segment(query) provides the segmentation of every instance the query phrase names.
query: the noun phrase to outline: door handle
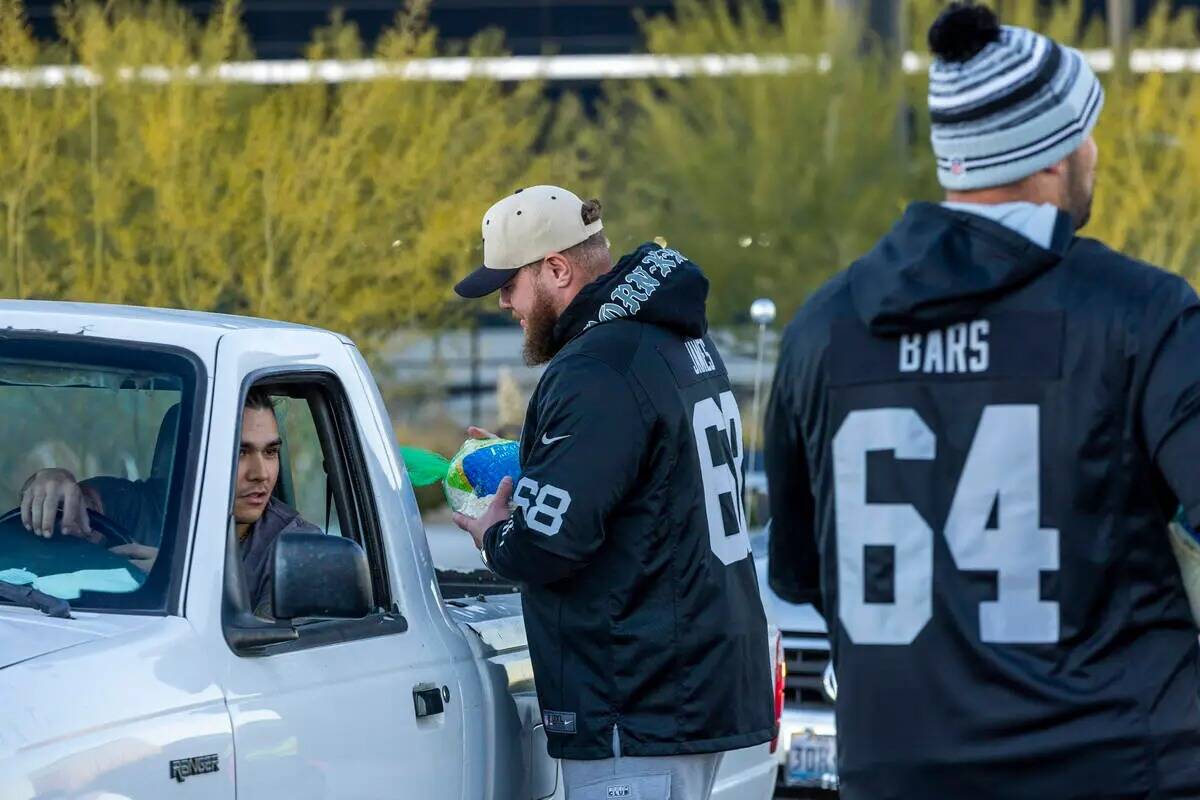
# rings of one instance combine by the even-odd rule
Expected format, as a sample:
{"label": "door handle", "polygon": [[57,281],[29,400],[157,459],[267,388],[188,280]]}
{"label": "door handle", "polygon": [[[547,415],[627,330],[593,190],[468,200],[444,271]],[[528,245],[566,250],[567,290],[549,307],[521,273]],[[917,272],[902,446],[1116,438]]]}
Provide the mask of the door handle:
{"label": "door handle", "polygon": [[419,685],[413,688],[413,697],[416,716],[419,719],[433,716],[444,713],[444,702],[449,700],[449,692],[447,687],[433,687],[426,685]]}

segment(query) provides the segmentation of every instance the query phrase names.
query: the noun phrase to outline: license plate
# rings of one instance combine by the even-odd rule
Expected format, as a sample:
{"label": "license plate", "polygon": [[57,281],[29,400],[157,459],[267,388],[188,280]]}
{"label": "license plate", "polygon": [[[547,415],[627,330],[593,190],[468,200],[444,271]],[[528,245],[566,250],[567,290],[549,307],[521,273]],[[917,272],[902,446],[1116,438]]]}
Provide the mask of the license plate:
{"label": "license plate", "polygon": [[836,737],[805,732],[794,734],[791,740],[787,763],[787,784],[791,786],[836,789],[838,785],[836,762]]}

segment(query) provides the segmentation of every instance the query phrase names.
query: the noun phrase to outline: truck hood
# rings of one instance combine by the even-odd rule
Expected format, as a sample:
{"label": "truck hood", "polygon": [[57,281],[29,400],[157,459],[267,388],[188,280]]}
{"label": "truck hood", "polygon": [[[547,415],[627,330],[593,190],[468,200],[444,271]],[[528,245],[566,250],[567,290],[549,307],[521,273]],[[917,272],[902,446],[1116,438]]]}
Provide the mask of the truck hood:
{"label": "truck hood", "polygon": [[61,619],[49,617],[36,610],[0,605],[0,669],[81,644],[130,632],[148,624],[149,618],[130,615],[76,613],[73,619]]}

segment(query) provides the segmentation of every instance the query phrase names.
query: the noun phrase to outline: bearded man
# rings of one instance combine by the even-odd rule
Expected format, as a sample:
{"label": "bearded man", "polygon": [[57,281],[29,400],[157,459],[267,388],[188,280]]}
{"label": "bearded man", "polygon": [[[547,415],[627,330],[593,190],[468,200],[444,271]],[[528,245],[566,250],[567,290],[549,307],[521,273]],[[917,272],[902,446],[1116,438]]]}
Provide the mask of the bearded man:
{"label": "bearded man", "polygon": [[707,280],[696,265],[677,252],[647,242],[613,266],[597,200],[586,202],[560,187],[535,185],[497,202],[483,218],[484,264],[455,288],[465,298],[500,292],[500,307],[513,313],[525,330],[525,358],[531,364],[548,364],[529,405],[521,440],[522,474],[514,489],[508,481],[480,519],[455,518],[480,547],[486,564],[502,577],[521,583],[527,633],[550,755],[562,759],[566,796],[571,798],[631,796],[656,800],[709,798],[723,752],[769,741],[775,733],[766,620],[758,593],[742,504],[742,425],[724,365],[706,329]]}

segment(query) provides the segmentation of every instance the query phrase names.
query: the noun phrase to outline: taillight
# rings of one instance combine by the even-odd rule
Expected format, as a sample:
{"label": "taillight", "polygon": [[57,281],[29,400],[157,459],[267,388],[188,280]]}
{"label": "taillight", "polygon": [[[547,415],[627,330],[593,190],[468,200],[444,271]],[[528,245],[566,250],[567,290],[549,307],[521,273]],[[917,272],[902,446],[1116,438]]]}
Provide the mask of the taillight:
{"label": "taillight", "polygon": [[786,678],[786,665],[781,632],[776,632],[774,652],[775,704],[776,737],[771,742],[770,752],[775,753],[778,747],[780,728],[784,703],[784,694]]}

